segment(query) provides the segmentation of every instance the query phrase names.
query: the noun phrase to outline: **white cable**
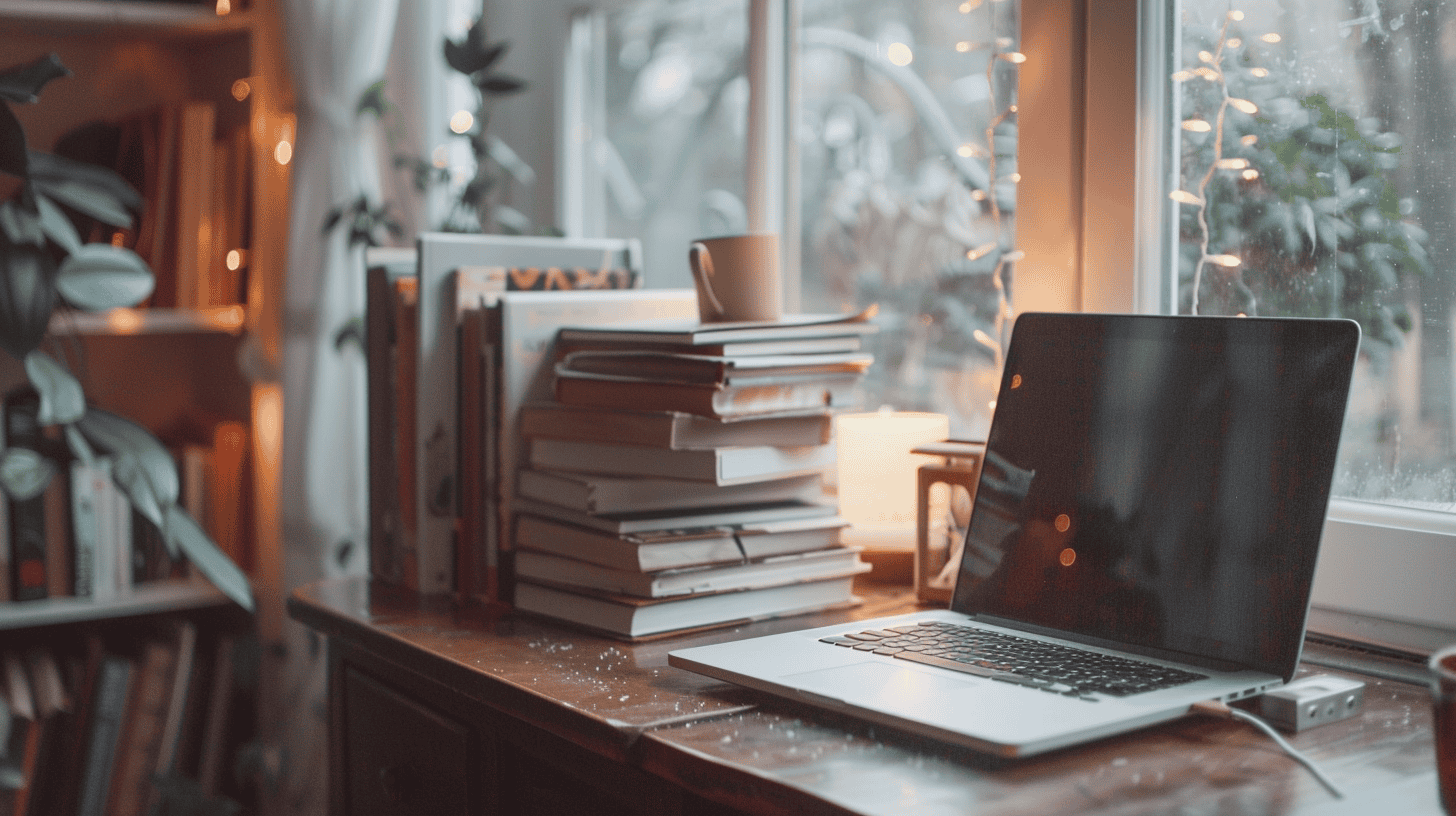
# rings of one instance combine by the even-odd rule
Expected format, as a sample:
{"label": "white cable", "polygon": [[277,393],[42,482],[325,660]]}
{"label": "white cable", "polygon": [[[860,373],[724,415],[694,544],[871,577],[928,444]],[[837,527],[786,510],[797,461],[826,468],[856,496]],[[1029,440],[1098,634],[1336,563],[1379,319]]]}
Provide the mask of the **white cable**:
{"label": "white cable", "polygon": [[1246,711],[1228,706],[1219,701],[1212,700],[1194,704],[1193,709],[1210,715],[1238,719],[1253,725],[1261,730],[1293,759],[1303,766],[1337,799],[1345,799],[1345,794],[1311,759],[1296,749],[1271,726],[1260,718]]}

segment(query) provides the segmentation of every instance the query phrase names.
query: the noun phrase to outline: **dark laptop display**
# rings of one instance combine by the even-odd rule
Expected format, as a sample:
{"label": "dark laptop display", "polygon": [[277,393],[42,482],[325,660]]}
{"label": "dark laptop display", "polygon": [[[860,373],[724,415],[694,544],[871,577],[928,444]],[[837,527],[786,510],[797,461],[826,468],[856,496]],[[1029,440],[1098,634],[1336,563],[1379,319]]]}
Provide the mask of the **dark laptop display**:
{"label": "dark laptop display", "polygon": [[1332,333],[1330,321],[1126,317],[1021,315],[1006,367],[952,609],[979,616],[1161,656],[1250,667],[1291,678],[1301,643],[1287,633],[1302,630],[1359,331],[1353,322]]}

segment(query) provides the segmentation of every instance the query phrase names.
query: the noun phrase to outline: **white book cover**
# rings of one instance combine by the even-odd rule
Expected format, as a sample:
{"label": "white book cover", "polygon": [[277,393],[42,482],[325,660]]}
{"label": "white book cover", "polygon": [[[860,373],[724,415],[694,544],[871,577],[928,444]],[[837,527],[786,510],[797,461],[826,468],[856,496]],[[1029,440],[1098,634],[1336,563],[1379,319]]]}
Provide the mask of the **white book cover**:
{"label": "white book cover", "polygon": [[518,472],[518,495],[594,514],[719,507],[738,504],[793,500],[815,501],[825,499],[822,475],[816,473],[737,485],[722,486],[704,482],[681,479],[618,476],[525,469]]}
{"label": "white book cover", "polygon": [[785,520],[732,527],[722,526],[616,535],[605,531],[588,529],[522,512],[516,519],[516,542],[520,548],[552,553],[617,569],[647,572],[688,567],[731,563],[839,546],[839,532],[848,524],[841,516]]}
{"label": "white book cover", "polygon": [[840,547],[785,555],[734,564],[694,567],[654,572],[621,570],[550,554],[523,550],[516,554],[516,570],[519,578],[579,586],[639,597],[655,598],[711,592],[752,589],[858,574],[869,570],[871,566],[859,560],[857,548]]}

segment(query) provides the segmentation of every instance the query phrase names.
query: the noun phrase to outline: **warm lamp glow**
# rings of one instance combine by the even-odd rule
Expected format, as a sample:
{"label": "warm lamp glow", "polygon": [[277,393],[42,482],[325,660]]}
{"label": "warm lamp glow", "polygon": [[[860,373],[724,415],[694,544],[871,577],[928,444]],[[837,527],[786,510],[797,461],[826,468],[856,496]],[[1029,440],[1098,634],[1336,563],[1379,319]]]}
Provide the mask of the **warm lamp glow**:
{"label": "warm lamp glow", "polygon": [[457,134],[464,134],[470,131],[474,123],[473,115],[467,110],[462,109],[456,112],[451,118],[449,124],[451,131]]}
{"label": "warm lamp glow", "polygon": [[1215,167],[1222,169],[1235,169],[1239,170],[1247,168],[1249,165],[1248,159],[1238,158],[1224,158],[1215,162]]}
{"label": "warm lamp glow", "polygon": [[1252,146],[1258,143],[1258,135],[1250,134],[1242,137],[1239,142],[1245,146]]}
{"label": "warm lamp glow", "polygon": [[1236,256],[1224,254],[1209,256],[1207,260],[1210,262],[1223,267],[1230,268],[1236,267],[1241,264],[1241,260]]}
{"label": "warm lamp glow", "polygon": [[956,43],[955,48],[956,52],[965,53],[971,51],[972,44],[968,41],[961,41]]}
{"label": "warm lamp glow", "polygon": [[234,82],[231,87],[231,94],[236,101],[243,101],[251,94],[251,87],[248,81],[244,79],[239,79]]}
{"label": "warm lamp glow", "polygon": [[236,249],[228,251],[225,257],[225,262],[226,268],[230,271],[236,271],[241,268],[243,261],[243,254],[242,250]]}
{"label": "warm lamp glow", "polygon": [[964,0],[957,9],[963,14],[967,14],[977,8],[981,5],[982,0]]}
{"label": "warm lamp glow", "polygon": [[852,525],[842,536],[846,543],[864,545],[878,544],[905,549],[913,548],[916,535],[917,470],[923,464],[934,462],[937,458],[909,452],[913,447],[946,439],[949,432],[948,418],[941,414],[882,411],[873,413],[840,415],[835,422],[838,456],[837,474],[840,514]]}
{"label": "warm lamp glow", "polygon": [[1277,33],[1271,32],[1263,35],[1259,38],[1264,42],[1272,44],[1278,43],[1282,41],[1282,37]]}
{"label": "warm lamp glow", "polygon": [[1251,115],[1257,114],[1259,109],[1256,104],[1251,101],[1239,98],[1229,98],[1228,103],[1233,107],[1241,112]]}
{"label": "warm lamp glow", "polygon": [[1228,48],[1239,48],[1242,44],[1242,40],[1239,38],[1230,38],[1227,43]]}
{"label": "warm lamp glow", "polygon": [[886,54],[887,59],[893,64],[901,67],[909,65],[913,60],[913,54],[909,46],[903,43],[896,42],[889,45]]}
{"label": "warm lamp glow", "polygon": [[231,0],[217,0],[215,6],[215,14],[218,16],[224,16],[230,14],[231,10]]}
{"label": "warm lamp glow", "polygon": [[290,163],[293,152],[293,146],[291,142],[286,140],[280,140],[276,145],[274,151],[274,157],[276,162],[280,165],[286,166]]}
{"label": "warm lamp glow", "polygon": [[1194,205],[1200,205],[1204,202],[1202,198],[1190,192],[1182,190],[1176,190],[1170,193],[1170,198],[1178,203]]}
{"label": "warm lamp glow", "polygon": [[1022,52],[1004,52],[997,55],[1000,59],[1016,64],[1021,64],[1026,62],[1027,58]]}
{"label": "warm lamp glow", "polygon": [[1250,68],[1251,75],[1257,78],[1264,78],[1269,76],[1269,72],[1266,68],[1260,67]]}
{"label": "warm lamp glow", "polygon": [[1244,13],[1239,10],[1232,10],[1228,12],[1228,19],[1235,21],[1242,21],[1244,18]]}
{"label": "warm lamp glow", "polygon": [[1182,129],[1192,132],[1207,132],[1211,131],[1212,127],[1210,123],[1201,119],[1190,119],[1182,121]]}
{"label": "warm lamp glow", "polygon": [[1260,174],[1258,170],[1250,168],[1251,169],[1246,169],[1241,173],[1241,177],[1245,180],[1251,181],[1257,179]]}

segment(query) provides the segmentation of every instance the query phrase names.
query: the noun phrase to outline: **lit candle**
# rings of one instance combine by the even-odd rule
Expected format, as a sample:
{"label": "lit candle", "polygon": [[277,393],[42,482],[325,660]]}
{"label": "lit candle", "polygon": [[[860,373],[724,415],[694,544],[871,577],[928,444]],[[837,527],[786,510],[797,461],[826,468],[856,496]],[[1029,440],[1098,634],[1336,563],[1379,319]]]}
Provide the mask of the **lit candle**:
{"label": "lit candle", "polygon": [[946,439],[949,433],[948,418],[940,414],[891,411],[885,408],[875,413],[840,415],[836,420],[838,493],[840,513],[852,526],[841,536],[844,543],[874,549],[894,549],[913,550],[916,537],[917,471],[922,464],[939,461],[937,457],[911,453],[915,446]]}

